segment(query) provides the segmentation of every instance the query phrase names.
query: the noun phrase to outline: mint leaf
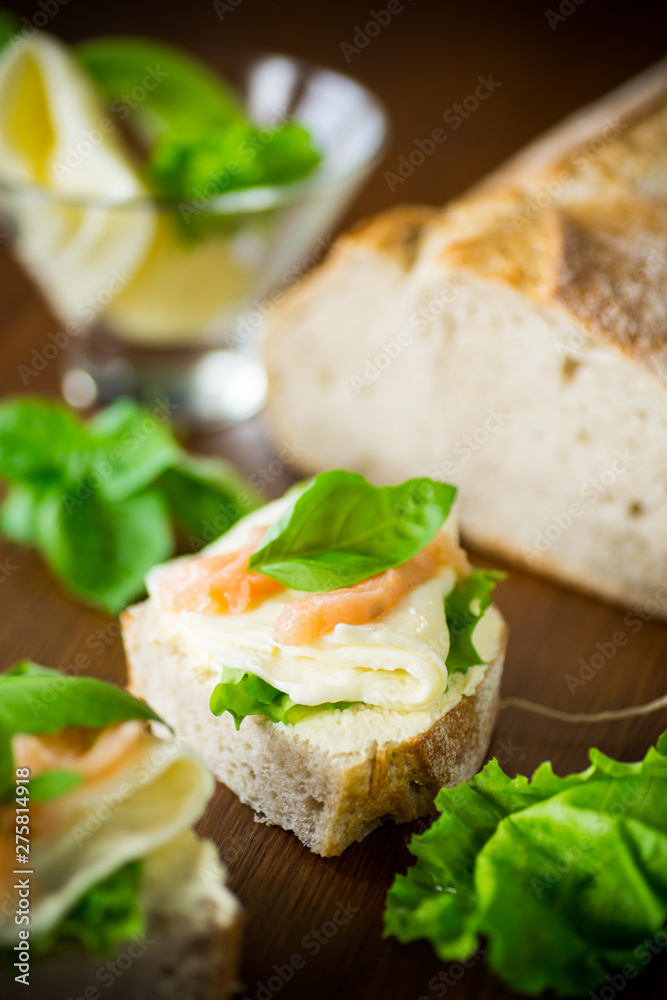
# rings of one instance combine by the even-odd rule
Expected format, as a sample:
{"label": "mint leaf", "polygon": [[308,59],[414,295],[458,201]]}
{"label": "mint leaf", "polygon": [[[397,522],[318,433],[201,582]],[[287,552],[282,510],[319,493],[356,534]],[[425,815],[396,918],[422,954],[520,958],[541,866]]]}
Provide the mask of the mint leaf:
{"label": "mint leaf", "polygon": [[488,940],[487,962],[513,990],[532,995],[551,988],[560,996],[585,995],[604,983],[610,968],[630,962],[638,972],[645,963],[637,960],[641,943],[664,926],[667,911],[667,759],[653,747],[640,763],[616,762],[593,748],[590,752],[591,765],[586,771],[560,778],[544,763],[531,778],[508,779],[494,759],[474,778],[453,789],[442,789],[435,801],[442,814],[423,836],[412,838],[411,849],[418,860],[405,876],[398,875],[388,894],[384,931],[404,942],[426,937],[444,961],[468,959],[477,949],[482,936]]}
{"label": "mint leaf", "polygon": [[140,890],[143,867],[141,861],[132,861],[121,868],[87,891],[65,917],[50,931],[30,942],[36,956],[64,947],[79,946],[88,952],[100,955],[108,955],[114,952],[120,945],[133,937],[142,935],[145,930],[145,917],[140,898]]}
{"label": "mint leaf", "polygon": [[507,576],[501,572],[476,569],[458,583],[445,599],[445,611],[450,640],[450,646],[446,663],[448,670],[465,672],[471,666],[483,663],[472,642],[472,635],[477,624],[491,603],[492,599],[491,595],[497,583]]}
{"label": "mint leaf", "polygon": [[31,778],[30,783],[30,803],[48,801],[66,794],[83,783],[83,775],[75,771],[61,770],[50,770]]}
{"label": "mint leaf", "polygon": [[314,146],[309,132],[298,123],[288,122],[268,132],[242,122],[235,123],[203,134],[197,139],[187,139],[170,135],[163,136],[155,147],[147,167],[147,179],[156,192],[163,198],[193,200],[259,185],[272,185],[293,182],[305,177],[321,162],[321,156]]}
{"label": "mint leaf", "polygon": [[75,494],[54,493],[46,498],[40,506],[38,532],[39,546],[51,568],[62,578],[73,593],[96,604],[113,615],[144,592],[144,576],[152,566],[167,559],[174,548],[167,508],[161,494],[156,491],[147,491],[139,495],[114,503],[104,500],[95,493],[79,501]]}
{"label": "mint leaf", "polygon": [[[74,47],[75,54],[119,118],[130,121],[151,142],[164,133],[185,137],[197,138],[208,131],[245,118],[236,95],[217,75],[197,60],[170,46],[145,38],[125,36],[106,36],[80,43]],[[142,99],[138,102],[130,96],[134,88],[141,88]]]}
{"label": "mint leaf", "polygon": [[456,487],[425,478],[409,480],[397,487],[376,487],[356,473],[336,470],[318,475],[267,532],[262,547],[251,556],[249,566],[294,589],[315,592],[350,586],[406,561],[429,543],[447,518],[456,494]]}
{"label": "mint leaf", "polygon": [[222,680],[214,689],[210,701],[210,710],[216,717],[227,711],[233,716],[236,731],[245,717],[253,715],[263,716],[275,723],[293,724],[310,715],[326,709],[331,711],[348,708],[353,704],[348,702],[328,703],[316,706],[304,706],[293,702],[286,693],[280,691],[256,675],[242,670],[223,667]]}
{"label": "mint leaf", "polygon": [[221,535],[242,517],[259,506],[259,498],[230,464],[218,459],[182,455],[176,464],[162,475],[159,485],[165,494],[174,517],[183,530],[188,533],[191,544],[198,546]]}

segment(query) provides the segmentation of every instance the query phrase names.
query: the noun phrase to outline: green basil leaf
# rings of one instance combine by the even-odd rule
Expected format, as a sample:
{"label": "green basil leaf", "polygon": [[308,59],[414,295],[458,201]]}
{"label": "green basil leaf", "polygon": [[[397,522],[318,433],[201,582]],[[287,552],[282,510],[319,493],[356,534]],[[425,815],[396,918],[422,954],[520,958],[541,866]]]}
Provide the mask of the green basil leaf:
{"label": "green basil leaf", "polygon": [[[75,45],[75,55],[109,101],[111,110],[121,119],[134,123],[146,139],[153,141],[161,134],[168,133],[176,135],[197,137],[209,130],[245,118],[237,97],[219,76],[197,60],[172,47],[156,41],[138,37],[122,36],[105,36]],[[141,92],[141,100],[132,97],[132,90]]]}
{"label": "green basil leaf", "polygon": [[230,464],[218,459],[183,455],[177,463],[163,474],[159,483],[165,494],[173,514],[183,530],[189,534],[191,544],[197,547],[220,536],[242,517],[260,505],[259,498]]}
{"label": "green basil leaf", "polygon": [[130,399],[118,400],[95,416],[89,423],[89,429],[96,443],[96,450],[91,462],[90,483],[99,495],[111,501],[123,500],[149,486],[171,465],[180,459],[181,450],[171,432],[167,415],[162,411],[156,415],[157,410],[151,412]]}
{"label": "green basil leaf", "polygon": [[456,487],[425,478],[409,480],[397,487],[376,487],[356,473],[336,470],[318,475],[268,531],[261,548],[251,556],[249,566],[294,589],[306,591],[326,591],[353,585],[411,558],[431,541],[446,519],[456,495]]}
{"label": "green basil leaf", "polygon": [[101,728],[131,719],[162,721],[158,715],[146,704],[119,687],[94,678],[69,676],[24,660],[10,671],[0,675],[0,726],[9,736],[18,733],[40,734],[57,732],[66,727]]}
{"label": "green basil leaf", "polygon": [[49,495],[40,505],[38,543],[52,569],[73,592],[81,598],[114,614],[144,592],[144,576],[152,566],[168,558],[173,548],[172,535],[167,511],[161,494],[155,490],[146,492],[112,504],[93,493],[85,499],[78,499],[75,493]]}
{"label": "green basil leaf", "polygon": [[637,973],[646,964],[641,949],[662,927],[667,917],[667,758],[651,747],[643,761],[631,764],[612,760],[593,748],[589,769],[560,779],[546,763],[531,778],[508,778],[493,759],[479,775],[453,789],[443,789],[435,802],[442,814],[425,834],[410,842],[418,863],[394,881],[387,900],[384,931],[404,942],[426,937],[443,961],[465,961],[476,952],[482,936],[488,940],[487,962],[513,990],[534,995],[551,988],[560,996],[586,995],[606,981],[610,968],[630,962]]}
{"label": "green basil leaf", "polygon": [[22,397],[0,404],[0,478],[15,482],[34,484],[40,487],[59,481],[75,479],[85,473],[92,442],[87,430],[70,410],[56,401],[27,397]]}
{"label": "green basil leaf", "polygon": [[254,715],[265,717],[275,723],[293,724],[308,716],[323,710],[333,711],[350,707],[353,703],[346,702],[328,703],[316,706],[306,706],[295,703],[288,696],[254,674],[238,669],[223,667],[221,682],[215,687],[210,700],[210,710],[216,717],[227,711],[232,715],[237,731],[245,717]]}
{"label": "green basil leaf", "polygon": [[50,770],[31,778],[30,783],[30,803],[48,801],[66,794],[83,783],[83,775],[75,771],[61,770]]}
{"label": "green basil leaf", "polygon": [[470,666],[484,663],[475,649],[472,640],[474,629],[492,601],[492,593],[497,583],[506,578],[506,573],[476,569],[460,581],[445,599],[445,611],[450,640],[450,646],[446,663],[448,670],[466,672]]}
{"label": "green basil leaf", "polygon": [[87,890],[65,917],[50,931],[30,941],[36,956],[46,954],[60,947],[78,946],[90,953],[101,955],[111,955],[121,945],[136,936],[141,936],[145,931],[145,917],[140,894],[143,865],[141,861],[132,861],[113,873],[101,882]]}

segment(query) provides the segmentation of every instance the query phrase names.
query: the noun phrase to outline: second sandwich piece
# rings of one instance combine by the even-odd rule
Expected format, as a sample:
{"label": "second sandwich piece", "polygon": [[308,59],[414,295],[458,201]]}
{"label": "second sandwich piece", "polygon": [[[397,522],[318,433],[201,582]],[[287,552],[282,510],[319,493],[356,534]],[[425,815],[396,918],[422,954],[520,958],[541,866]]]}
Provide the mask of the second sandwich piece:
{"label": "second sandwich piece", "polygon": [[403,823],[431,812],[437,790],[472,776],[483,760],[494,724],[507,629],[490,596],[499,574],[473,569],[459,546],[452,508],[456,488],[430,479],[414,479],[396,487],[375,487],[358,474],[331,470],[248,516],[201,554],[156,567],[147,578],[150,600],[125,613],[123,627],[132,690],[151,700],[182,739],[198,748],[215,774],[269,822],[291,830],[317,854],[336,855],[387,819]]}

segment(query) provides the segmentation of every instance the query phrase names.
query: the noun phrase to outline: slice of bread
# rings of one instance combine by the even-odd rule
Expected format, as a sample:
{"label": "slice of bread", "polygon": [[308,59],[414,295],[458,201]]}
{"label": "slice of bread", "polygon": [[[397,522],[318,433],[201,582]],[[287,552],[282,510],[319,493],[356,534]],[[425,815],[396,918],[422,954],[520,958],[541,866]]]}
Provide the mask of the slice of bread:
{"label": "slice of bread", "polygon": [[313,852],[334,857],[389,818],[400,824],[434,812],[434,797],[441,787],[454,785],[474,774],[484,759],[495,721],[506,639],[506,626],[494,606],[486,612],[495,627],[495,648],[489,664],[450,675],[448,691],[440,703],[424,711],[398,712],[362,705],[335,712],[322,711],[293,725],[275,724],[261,717],[246,717],[237,732],[228,712],[216,718],[209,710],[210,696],[220,676],[220,664],[212,655],[161,627],[161,610],[150,600],[127,610],[121,618],[127,658],[130,690],[147,700],[174,729],[179,740],[198,749],[215,776],[253,808],[261,820],[293,831]]}
{"label": "slice of bread", "polygon": [[664,445],[667,428],[667,60],[556,128],[459,201],[441,210],[395,208],[341,238],[327,261],[283,300],[269,322],[264,347],[269,379],[268,418],[277,451],[289,443],[303,472],[348,467],[384,484],[426,474],[459,485],[462,535],[469,543],[625,606],[642,605],[651,614],[667,618],[667,456]]}
{"label": "slice of bread", "polygon": [[196,837],[190,829],[150,854],[143,865],[142,896],[147,916],[146,932],[122,944],[113,955],[96,956],[79,948],[61,948],[49,954],[31,958],[29,989],[10,980],[7,994],[3,983],[2,997],[13,998],[29,995],[37,1000],[57,1000],[80,997],[92,1000],[107,996],[133,1000],[224,1000],[235,990],[241,932],[241,907],[226,885],[226,873],[212,844]]}

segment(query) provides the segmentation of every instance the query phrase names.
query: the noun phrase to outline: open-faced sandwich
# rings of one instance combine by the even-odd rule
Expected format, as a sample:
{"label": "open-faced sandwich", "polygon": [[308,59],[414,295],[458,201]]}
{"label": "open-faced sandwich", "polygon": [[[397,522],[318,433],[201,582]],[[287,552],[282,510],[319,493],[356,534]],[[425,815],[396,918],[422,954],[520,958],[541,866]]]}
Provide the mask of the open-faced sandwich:
{"label": "open-faced sandwich", "polygon": [[456,488],[430,479],[415,479],[395,487],[375,487],[358,474],[330,470],[245,518],[200,554],[157,566],[148,575],[149,600],[128,610],[122,618],[131,689],[154,704],[182,740],[199,748],[213,772],[268,822],[292,830],[312,850],[325,856],[338,854],[387,819],[403,823],[431,812],[437,790],[470,777],[482,763],[494,723],[506,636],[505,623],[489,597],[499,574],[473,569],[458,544],[452,507]]}
{"label": "open-faced sandwich", "polygon": [[191,827],[200,817],[213,790],[213,780],[195,752],[149,734],[146,723],[160,718],[146,705],[119,688],[92,678],[70,677],[25,661],[0,677],[0,955],[3,996],[31,996],[41,1000],[74,997],[124,996],[125,1000],[204,1000],[227,997],[234,981],[240,924],[240,906],[225,884],[225,873],[212,843],[198,838]]}

